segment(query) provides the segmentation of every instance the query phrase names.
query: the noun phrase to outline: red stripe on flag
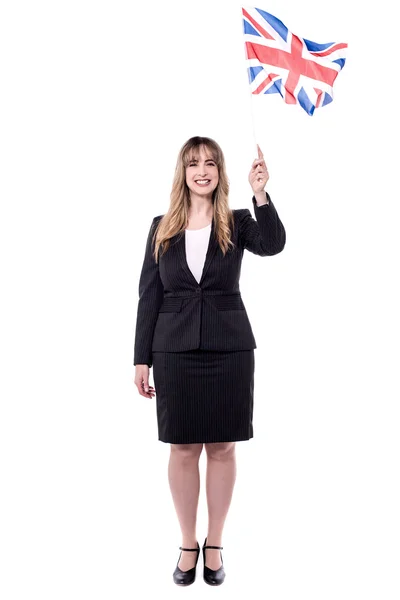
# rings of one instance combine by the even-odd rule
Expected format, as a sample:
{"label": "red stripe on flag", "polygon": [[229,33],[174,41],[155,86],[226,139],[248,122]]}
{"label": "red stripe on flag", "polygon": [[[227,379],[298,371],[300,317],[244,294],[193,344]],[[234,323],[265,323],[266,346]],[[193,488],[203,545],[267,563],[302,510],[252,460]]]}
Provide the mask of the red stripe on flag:
{"label": "red stripe on flag", "polygon": [[327,66],[321,65],[313,61],[302,58],[300,50],[296,36],[292,36],[291,53],[285,52],[281,50],[248,42],[245,43],[247,55],[248,59],[257,59],[262,64],[279,67],[287,70],[293,72],[293,76],[298,78],[299,75],[304,75],[332,86],[335,79],[338,74],[336,70]]}
{"label": "red stripe on flag", "polygon": [[259,94],[266,88],[268,84],[272,82],[273,79],[279,75],[275,74],[271,74],[251,93],[255,94]]}
{"label": "red stripe on flag", "polygon": [[336,44],[329,49],[325,51],[321,52],[316,52],[310,51],[310,55],[322,57],[327,56],[331,54],[335,51],[340,49],[347,48],[349,44],[343,43],[339,43],[341,44]]}
{"label": "red stripe on flag", "polygon": [[322,102],[323,96],[323,92],[321,89],[315,88],[314,89],[317,94],[317,100],[315,104],[315,108],[316,108],[320,107]]}
{"label": "red stripe on flag", "polygon": [[274,39],[261,25],[256,22],[244,8],[242,8],[242,12],[245,17],[251,22],[255,29],[265,37],[272,40]]}

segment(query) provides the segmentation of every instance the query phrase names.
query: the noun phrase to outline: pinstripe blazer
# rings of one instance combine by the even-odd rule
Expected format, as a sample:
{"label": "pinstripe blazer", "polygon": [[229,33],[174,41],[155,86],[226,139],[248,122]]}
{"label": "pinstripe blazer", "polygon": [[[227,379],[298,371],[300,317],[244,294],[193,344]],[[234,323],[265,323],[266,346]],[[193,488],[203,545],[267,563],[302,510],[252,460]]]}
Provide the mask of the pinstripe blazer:
{"label": "pinstripe blazer", "polygon": [[234,226],[231,238],[235,245],[224,256],[214,236],[214,218],[212,222],[210,238],[200,282],[195,279],[187,264],[184,231],[171,238],[169,250],[156,263],[153,254],[152,236],[162,215],[154,217],[148,234],[143,265],[140,275],[133,364],[145,364],[152,367],[152,351],[175,352],[199,349],[228,351],[252,349],[257,347],[250,322],[240,293],[239,284],[242,259],[245,249],[259,256],[275,255],[283,250],[286,240],[285,230],[271,199],[267,193],[269,204],[257,206],[254,195],[252,199],[256,220],[252,216],[249,209],[234,209]]}

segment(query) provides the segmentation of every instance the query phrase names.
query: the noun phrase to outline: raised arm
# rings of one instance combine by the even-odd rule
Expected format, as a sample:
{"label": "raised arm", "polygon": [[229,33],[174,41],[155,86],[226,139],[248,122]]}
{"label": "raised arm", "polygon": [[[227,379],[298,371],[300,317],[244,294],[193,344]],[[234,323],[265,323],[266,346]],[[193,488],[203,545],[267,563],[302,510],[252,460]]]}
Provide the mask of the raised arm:
{"label": "raised arm", "polygon": [[243,216],[240,222],[240,227],[239,234],[241,238],[243,247],[254,254],[261,256],[268,256],[276,254],[282,251],[285,245],[286,239],[286,232],[273,203],[268,193],[266,193],[267,203],[258,206],[254,195],[252,199],[255,216],[255,220],[252,216],[249,209],[243,209]]}
{"label": "raised arm", "polygon": [[258,158],[254,160],[248,177],[253,193],[252,202],[255,215],[255,220],[252,216],[249,209],[244,209],[240,224],[240,228],[239,233],[243,247],[253,253],[262,256],[267,256],[276,254],[282,251],[285,245],[286,239],[286,232],[273,203],[268,193],[264,188],[269,179],[268,171],[262,152],[258,145]]}

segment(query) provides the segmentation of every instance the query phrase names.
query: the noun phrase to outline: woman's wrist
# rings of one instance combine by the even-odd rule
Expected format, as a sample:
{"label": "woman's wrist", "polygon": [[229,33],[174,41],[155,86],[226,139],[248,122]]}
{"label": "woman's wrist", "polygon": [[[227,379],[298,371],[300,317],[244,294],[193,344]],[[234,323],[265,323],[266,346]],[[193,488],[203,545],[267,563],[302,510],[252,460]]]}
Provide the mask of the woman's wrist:
{"label": "woman's wrist", "polygon": [[266,191],[264,190],[257,192],[253,192],[257,205],[258,206],[269,204],[269,202]]}

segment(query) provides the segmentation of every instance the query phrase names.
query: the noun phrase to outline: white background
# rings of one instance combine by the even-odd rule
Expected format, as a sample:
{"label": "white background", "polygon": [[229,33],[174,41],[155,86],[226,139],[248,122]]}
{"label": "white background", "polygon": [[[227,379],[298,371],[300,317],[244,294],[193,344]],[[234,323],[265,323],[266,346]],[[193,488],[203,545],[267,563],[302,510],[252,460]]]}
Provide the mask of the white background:
{"label": "white background", "polygon": [[[349,42],[348,59],[334,86],[334,102],[309,117],[300,107],[286,106],[278,95],[250,98],[244,56],[240,3],[220,0],[205,2],[52,1],[22,2],[3,2],[0,17],[1,219],[1,417],[0,421],[1,493],[1,595],[5,599],[88,599],[175,598],[180,593],[171,580],[182,540],[167,481],[169,445],[158,441],[154,400],[141,398],[133,383],[133,350],[139,278],[148,230],[154,215],[166,213],[177,153],[185,140],[194,135],[213,136],[224,150],[231,186],[230,207],[252,209],[248,172],[255,156],[251,109],[253,103],[257,136],[271,174],[268,188],[287,233],[287,245],[281,254],[264,258],[245,253],[240,288],[256,338],[254,439],[237,444],[237,481],[223,536],[226,581],[217,593],[223,598],[250,597],[276,600],[399,599],[399,336],[398,147],[398,86],[397,29],[393,3],[271,1],[255,4],[280,18],[292,32],[317,42]],[[206,535],[205,458],[202,454],[198,530],[200,546]],[[211,589],[202,580],[200,558],[197,581],[187,592],[198,599]]]}

